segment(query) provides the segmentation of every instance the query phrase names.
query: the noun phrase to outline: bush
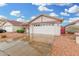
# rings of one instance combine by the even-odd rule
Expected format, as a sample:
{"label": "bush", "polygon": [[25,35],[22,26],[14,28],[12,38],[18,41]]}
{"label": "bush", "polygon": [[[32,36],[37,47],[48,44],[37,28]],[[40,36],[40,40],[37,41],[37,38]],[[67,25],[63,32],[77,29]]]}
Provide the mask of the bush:
{"label": "bush", "polygon": [[70,34],[73,34],[77,31],[75,30],[68,30],[67,32]]}
{"label": "bush", "polygon": [[23,29],[18,29],[17,32],[20,33],[24,33],[26,31]]}

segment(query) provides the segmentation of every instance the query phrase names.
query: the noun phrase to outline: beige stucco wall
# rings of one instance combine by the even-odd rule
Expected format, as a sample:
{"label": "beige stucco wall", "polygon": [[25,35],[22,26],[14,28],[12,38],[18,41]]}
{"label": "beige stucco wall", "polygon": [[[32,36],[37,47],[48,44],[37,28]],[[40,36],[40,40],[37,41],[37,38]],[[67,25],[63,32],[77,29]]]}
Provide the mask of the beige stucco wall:
{"label": "beige stucco wall", "polygon": [[[18,29],[21,29],[23,27],[19,26],[15,26],[8,22],[6,23],[1,27],[6,30],[8,31],[6,32],[14,32]],[[7,30],[6,28],[7,26]]]}
{"label": "beige stucco wall", "polygon": [[12,24],[8,22],[6,22],[3,26],[3,27],[8,26],[12,26]]}
{"label": "beige stucco wall", "polygon": [[38,18],[36,18],[38,19],[32,22],[32,23],[43,22],[47,22],[56,21],[52,18],[42,16]]}
{"label": "beige stucco wall", "polygon": [[16,31],[18,31],[16,30],[23,28],[20,26],[13,26],[13,30]]}

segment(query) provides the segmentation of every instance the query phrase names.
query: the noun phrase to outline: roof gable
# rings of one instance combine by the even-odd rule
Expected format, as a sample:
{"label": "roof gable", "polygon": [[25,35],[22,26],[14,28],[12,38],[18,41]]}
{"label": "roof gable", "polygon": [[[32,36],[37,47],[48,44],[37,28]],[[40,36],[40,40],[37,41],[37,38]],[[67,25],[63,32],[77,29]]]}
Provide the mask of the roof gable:
{"label": "roof gable", "polygon": [[6,19],[2,19],[4,18],[0,19],[0,27],[4,25],[6,23]]}
{"label": "roof gable", "polygon": [[56,21],[61,22],[64,20],[59,18],[58,18],[46,15],[42,14],[43,15],[40,15],[35,18],[28,23],[31,23],[39,18],[43,16],[44,17],[46,17]]}

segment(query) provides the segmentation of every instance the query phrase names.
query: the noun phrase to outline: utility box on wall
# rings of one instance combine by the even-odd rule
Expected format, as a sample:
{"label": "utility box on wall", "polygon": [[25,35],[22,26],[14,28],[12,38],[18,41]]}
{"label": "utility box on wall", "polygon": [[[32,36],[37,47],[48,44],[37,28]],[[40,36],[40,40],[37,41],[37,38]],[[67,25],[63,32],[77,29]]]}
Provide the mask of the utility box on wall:
{"label": "utility box on wall", "polygon": [[76,38],[76,43],[79,44],[79,32],[74,34],[76,35],[76,36],[75,40]]}
{"label": "utility box on wall", "polygon": [[65,27],[61,27],[61,34],[65,34]]}
{"label": "utility box on wall", "polygon": [[76,43],[79,44],[79,36],[76,36]]}

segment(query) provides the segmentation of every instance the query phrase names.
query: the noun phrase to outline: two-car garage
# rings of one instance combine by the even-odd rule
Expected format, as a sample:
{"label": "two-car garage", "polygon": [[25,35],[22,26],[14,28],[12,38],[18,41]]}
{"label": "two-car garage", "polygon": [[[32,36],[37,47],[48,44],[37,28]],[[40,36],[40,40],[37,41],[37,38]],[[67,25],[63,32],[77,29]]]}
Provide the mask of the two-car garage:
{"label": "two-car garage", "polygon": [[[60,20],[56,18],[56,19],[52,17],[52,18],[49,16],[45,15],[41,15],[39,16],[33,20],[32,21],[30,24],[30,33],[33,34],[40,34],[53,35],[57,35],[57,36],[61,34],[61,25],[60,27],[61,20]],[[54,20],[56,21],[53,21]]]}

